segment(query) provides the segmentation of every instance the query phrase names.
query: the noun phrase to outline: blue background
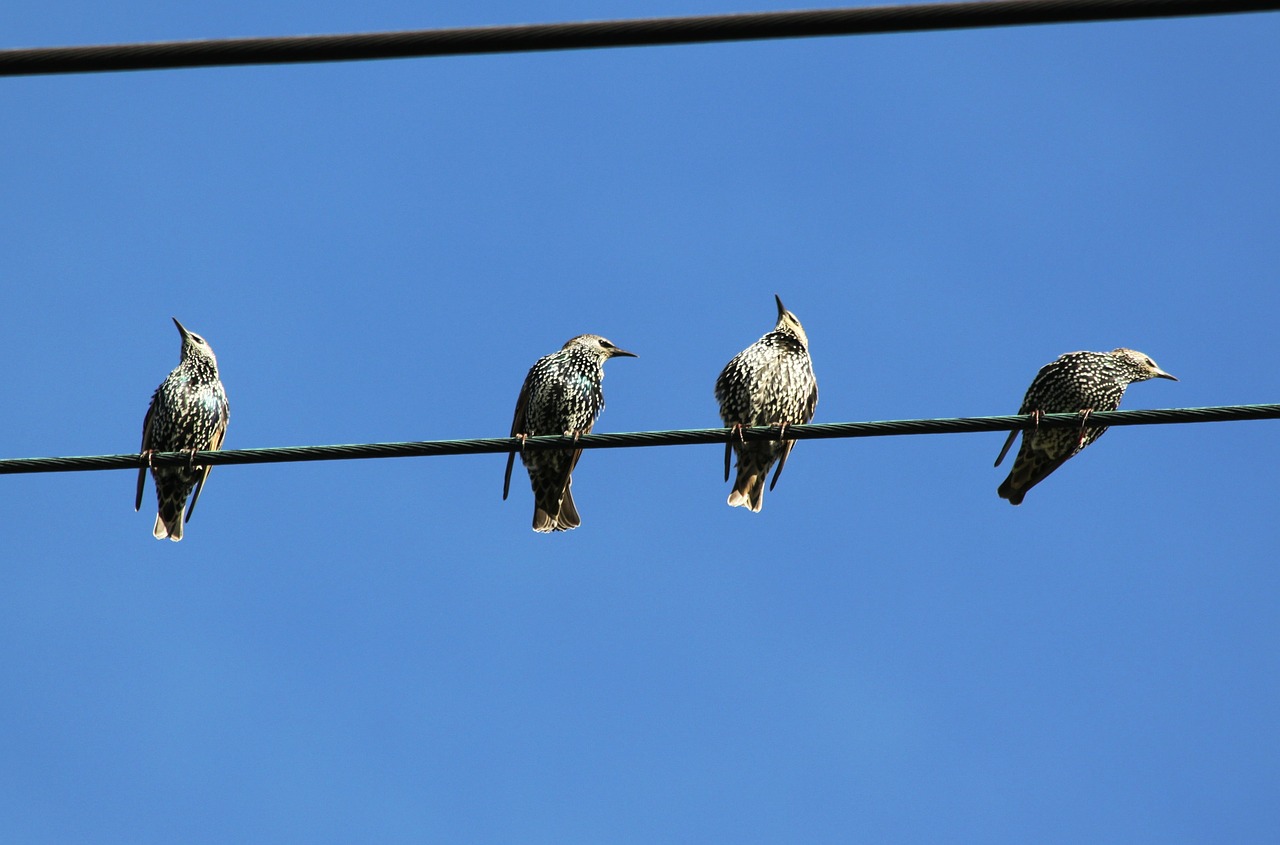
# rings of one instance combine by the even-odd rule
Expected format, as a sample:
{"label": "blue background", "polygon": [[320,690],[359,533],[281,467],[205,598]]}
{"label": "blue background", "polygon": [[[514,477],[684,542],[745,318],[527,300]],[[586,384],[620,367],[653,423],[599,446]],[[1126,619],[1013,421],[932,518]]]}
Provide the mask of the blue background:
{"label": "blue background", "polygon": [[[999,433],[802,442],[759,516],[726,507],[719,446],[590,451],[574,476],[583,527],[562,536],[534,535],[525,478],[500,502],[502,455],[232,467],[215,470],[181,545],[152,540],[153,502],[133,513],[133,472],[5,476],[0,633],[0,825],[8,842],[1275,842],[1280,835],[1275,423],[1117,428],[1012,508],[997,498]],[[0,80],[1,307],[0,454],[16,457],[134,452],[150,393],[178,360],[173,314],[214,346],[232,404],[228,448],[504,436],[527,367],[577,333],[597,332],[641,356],[609,363],[601,432],[716,426],[713,381],[726,360],[773,326],[775,291],[806,325],[821,389],[817,422],[1014,413],[1036,369],[1064,351],[1135,346],[1182,380],[1133,386],[1125,408],[1277,402],[1280,16],[1246,16],[686,47]],[[5,47],[294,34],[742,11],[730,2],[198,3],[49,1],[0,11]]]}

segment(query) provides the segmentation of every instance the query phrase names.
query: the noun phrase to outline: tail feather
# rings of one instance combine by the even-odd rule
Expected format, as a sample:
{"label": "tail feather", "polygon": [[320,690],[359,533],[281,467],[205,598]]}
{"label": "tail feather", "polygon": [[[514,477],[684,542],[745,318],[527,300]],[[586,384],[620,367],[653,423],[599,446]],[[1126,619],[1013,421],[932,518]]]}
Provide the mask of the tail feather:
{"label": "tail feather", "polygon": [[764,485],[770,470],[780,455],[785,453],[785,448],[771,442],[740,444],[734,442],[733,447],[737,454],[736,475],[733,488],[727,500],[727,504],[732,507],[745,507],[754,512],[759,512],[763,505]]}
{"label": "tail feather", "polygon": [[577,456],[561,455],[536,456],[527,463],[534,495],[535,507],[532,526],[534,531],[542,533],[568,530],[578,527],[581,523],[571,491],[572,480],[571,473]]}
{"label": "tail feather", "polygon": [[727,504],[732,507],[745,507],[754,512],[760,512],[762,508],[764,491],[764,483],[768,473],[769,465],[760,468],[749,465],[743,467],[740,463],[733,489],[727,498]]}
{"label": "tail feather", "polygon": [[1012,476],[1004,480],[998,488],[998,496],[1009,501],[1014,506],[1020,505],[1024,499],[1026,490],[1021,488],[1015,487]]}
{"label": "tail feather", "polygon": [[158,540],[168,539],[175,542],[181,541],[183,537],[183,521],[181,517],[181,510],[177,516],[167,521],[158,513],[153,529],[153,536]]}
{"label": "tail feather", "polygon": [[1024,448],[1020,452],[1008,477],[1002,482],[997,491],[999,497],[1007,500],[1014,506],[1022,503],[1026,493],[1062,465],[1071,455],[1055,458],[1041,451]]}
{"label": "tail feather", "polygon": [[556,509],[556,503],[548,502],[542,502],[536,505],[533,521],[533,530],[542,533],[570,530],[580,526],[581,520],[570,490],[566,487],[563,497],[559,501]]}
{"label": "tail feather", "polygon": [[158,513],[152,535],[158,539],[169,539],[176,542],[183,538],[184,510],[196,480],[195,476],[180,473],[175,475],[159,474],[155,476],[158,506]]}

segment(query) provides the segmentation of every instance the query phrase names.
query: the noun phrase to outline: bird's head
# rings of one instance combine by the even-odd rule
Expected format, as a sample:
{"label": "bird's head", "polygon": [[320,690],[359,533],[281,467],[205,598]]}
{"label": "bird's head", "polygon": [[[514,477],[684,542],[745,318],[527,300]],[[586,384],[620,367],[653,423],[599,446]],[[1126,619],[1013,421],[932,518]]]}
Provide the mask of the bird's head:
{"label": "bird's head", "polygon": [[808,347],[807,334],[797,317],[785,308],[779,296],[775,294],[775,298],[778,314],[775,331],[784,331],[797,337],[807,351]]}
{"label": "bird's head", "polygon": [[186,329],[175,317],[173,320],[182,338],[181,356],[183,360],[203,360],[208,362],[216,369],[216,358],[210,346],[204,338]]}
{"label": "bird's head", "polygon": [[1127,348],[1116,348],[1111,354],[1121,361],[1131,376],[1131,382],[1143,381],[1155,378],[1161,378],[1178,381],[1176,377],[1162,370],[1151,357],[1139,351]]}
{"label": "bird's head", "polygon": [[595,355],[602,361],[614,357],[638,357],[636,354],[619,348],[602,336],[591,334],[584,334],[573,338],[566,343],[563,348],[568,349],[576,347],[584,349]]}

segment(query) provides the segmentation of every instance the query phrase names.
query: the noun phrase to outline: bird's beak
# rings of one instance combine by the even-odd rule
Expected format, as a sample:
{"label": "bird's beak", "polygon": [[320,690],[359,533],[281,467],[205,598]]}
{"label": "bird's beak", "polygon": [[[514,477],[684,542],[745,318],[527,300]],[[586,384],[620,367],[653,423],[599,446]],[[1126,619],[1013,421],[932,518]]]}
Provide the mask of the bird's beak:
{"label": "bird's beak", "polygon": [[1162,370],[1157,369],[1155,377],[1162,378],[1174,381],[1179,381],[1178,378]]}
{"label": "bird's beak", "polygon": [[785,307],[782,302],[779,296],[775,293],[775,300],[777,305],[778,313],[778,317],[780,320],[786,311]]}
{"label": "bird's beak", "polygon": [[185,338],[191,333],[176,319],[178,318],[174,317],[172,319],[183,338]]}
{"label": "bird's beak", "polygon": [[611,349],[611,357],[639,357],[634,353],[617,348]]}

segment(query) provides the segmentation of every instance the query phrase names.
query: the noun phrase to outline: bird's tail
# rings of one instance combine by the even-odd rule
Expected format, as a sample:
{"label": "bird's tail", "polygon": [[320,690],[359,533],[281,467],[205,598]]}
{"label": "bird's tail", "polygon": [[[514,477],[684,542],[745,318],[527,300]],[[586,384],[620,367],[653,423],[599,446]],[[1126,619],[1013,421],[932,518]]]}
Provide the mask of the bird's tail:
{"label": "bird's tail", "polygon": [[1015,486],[1015,480],[1012,472],[1000,485],[997,491],[999,497],[1007,500],[1013,505],[1020,505],[1024,498],[1026,492],[1026,488]]}
{"label": "bird's tail", "polygon": [[175,516],[171,515],[166,519],[162,512],[157,515],[153,530],[153,536],[157,539],[169,539],[175,542],[181,541],[183,537],[183,529],[182,512],[180,508]]}
{"label": "bird's tail", "polygon": [[732,507],[746,507],[753,512],[758,512],[762,509],[765,480],[768,474],[769,464],[761,467],[749,460],[745,461],[740,457],[733,489],[727,498],[727,504]]}
{"label": "bird's tail", "polygon": [[569,530],[578,527],[581,523],[571,491],[571,479],[561,493],[554,489],[548,490],[545,495],[537,496],[532,526],[534,531],[544,533]]}
{"label": "bird's tail", "polygon": [[1058,458],[1051,457],[1043,452],[1034,450],[1026,450],[1020,453],[1008,477],[1002,482],[997,491],[998,495],[1015,506],[1021,504],[1027,492],[1062,465],[1071,455]]}
{"label": "bird's tail", "polygon": [[157,484],[158,512],[152,535],[158,539],[169,539],[178,543],[183,537],[183,513],[190,490],[188,485],[176,490],[172,489],[162,489]]}

